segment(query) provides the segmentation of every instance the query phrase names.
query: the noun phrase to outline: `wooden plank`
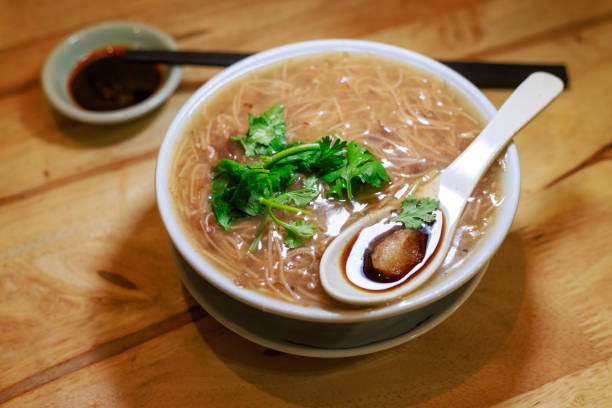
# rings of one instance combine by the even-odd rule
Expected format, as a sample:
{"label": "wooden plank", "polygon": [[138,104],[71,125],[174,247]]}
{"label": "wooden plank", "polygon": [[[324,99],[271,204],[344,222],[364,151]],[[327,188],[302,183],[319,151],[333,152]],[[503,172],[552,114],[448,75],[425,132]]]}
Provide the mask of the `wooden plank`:
{"label": "wooden plank", "polygon": [[[7,163],[0,171],[18,166],[22,171],[10,177],[0,187],[0,199],[17,195],[95,167],[123,159],[131,154],[141,154],[152,149],[160,140],[173,115],[189,94],[217,70],[188,69],[182,89],[160,110],[144,119],[123,127],[98,127],[76,124],[53,113],[36,83],[42,60],[53,44],[48,39],[24,48],[16,47],[0,51],[0,56],[5,60],[24,62],[18,71],[11,65],[6,65],[0,76],[0,110],[7,113],[0,118],[0,126],[8,131],[0,141],[0,161]],[[236,5],[230,4],[219,9],[190,7],[183,22],[177,17],[165,23],[171,31],[185,36],[180,45],[189,48],[225,48],[246,50],[264,48],[286,42],[316,37],[359,36],[409,46],[402,38],[408,38],[416,44],[428,44],[428,38],[440,34],[432,28],[417,30],[410,37],[391,31],[378,31],[383,25],[383,18],[366,23],[370,14],[376,14],[369,8],[354,7],[350,13],[335,13],[320,7],[332,7],[313,4],[306,8],[298,7],[278,16],[284,24],[273,24],[275,20],[262,17],[263,25],[243,24],[246,31],[234,30],[224,22],[238,18],[249,19],[250,13],[263,13],[255,6],[247,7],[235,17]],[[403,12],[393,22],[401,27],[421,26],[426,16],[428,23],[444,24],[448,19],[461,21],[459,16],[472,8],[452,8],[460,6],[459,2],[441,15],[435,14],[443,7],[438,4]],[[442,40],[418,50],[430,53],[434,50],[447,57],[466,55],[485,48],[480,41],[446,44]],[[486,38],[497,45],[522,38],[532,26],[525,20],[506,33],[499,31],[487,32]],[[607,12],[606,3],[598,3],[578,8],[572,17],[589,19]],[[499,17],[500,2],[493,2],[478,6],[485,9],[478,18],[492,27]],[[545,14],[545,23],[533,27],[555,27],[567,23],[569,17],[564,14]],[[526,5],[522,3],[508,3],[504,16],[523,13]],[[214,29],[196,32],[198,22],[202,28],[214,23]],[[288,27],[299,27],[300,33],[287,34]],[[154,15],[162,22],[164,17],[162,8]],[[566,61],[575,61],[575,55],[564,55]],[[288,24],[298,19],[305,24]],[[343,27],[343,32],[336,32],[337,27]],[[98,149],[86,149],[96,144]]]}
{"label": "wooden plank", "polygon": [[[20,63],[0,66],[0,125],[5,130],[0,138],[0,291],[3,301],[0,305],[0,401],[8,401],[7,406],[169,406],[275,405],[284,406],[369,406],[384,405],[461,406],[488,405],[522,394],[509,404],[520,405],[554,398],[554,390],[567,389],[566,398],[587,403],[608,392],[609,387],[585,393],[598,376],[609,376],[609,367],[596,363],[611,356],[610,264],[610,175],[609,96],[612,27],[609,2],[559,2],[553,9],[547,1],[434,2],[408,6],[392,3],[295,2],[275,3],[125,2],[116,9],[102,3],[70,10],[71,2],[42,2],[37,9],[27,2],[0,3],[0,58]],[[188,68],[180,89],[163,108],[145,119],[124,126],[101,128],[76,124],[51,112],[37,84],[38,70],[52,44],[76,26],[111,17],[134,18],[160,26],[179,38],[182,47],[250,50],[313,37],[363,37],[411,47],[441,57],[481,56],[492,60],[567,61],[574,86],[516,138],[523,166],[523,195],[516,222],[476,294],[448,321],[422,338],[393,350],[362,358],[322,361],[272,354],[232,334],[204,314],[184,292],[170,260],[165,234],[155,207],[152,182],[155,152],[173,115],[190,93],[217,70]],[[487,90],[487,94],[498,106],[509,92]]]}
{"label": "wooden plank", "polygon": [[[192,304],[190,297],[185,298],[184,291],[170,258],[167,236],[156,209],[153,185],[154,160],[147,160],[125,168],[96,175],[14,204],[0,207],[0,235],[8,239],[0,239],[0,289],[3,299],[0,309],[0,342],[5,367],[0,378],[0,389],[98,345],[184,311]],[[33,347],[45,353],[32,353]]]}
{"label": "wooden plank", "polygon": [[[412,24],[405,24],[384,29],[379,32],[369,34],[368,38],[397,45],[438,58],[464,58],[505,54],[508,50],[521,49],[539,43],[550,42],[561,36],[572,34],[580,29],[612,19],[612,3],[595,0],[573,2],[566,0],[556,2],[554,8],[548,1],[535,1],[523,0],[508,2],[501,0],[492,0],[449,11],[443,14],[421,19]],[[549,61],[543,57],[539,62]],[[558,62],[558,58],[551,61]]]}
{"label": "wooden plank", "polygon": [[[0,95],[7,90],[17,90],[25,84],[32,84],[38,77],[38,72],[46,56],[60,39],[85,26],[111,19],[133,20],[151,24],[159,27],[174,36],[183,47],[205,49],[226,49],[254,51],[289,42],[307,39],[343,36],[355,37],[396,24],[409,22],[474,3],[479,0],[436,0],[417,7],[398,7],[397,1],[393,0],[375,4],[362,0],[358,1],[342,0],[331,3],[315,1],[252,2],[243,0],[216,2],[196,2],[192,1],[172,2],[157,0],[149,1],[124,2],[113,7],[100,3],[84,8],[73,1],[53,2],[45,1],[35,7],[36,15],[32,15],[32,2],[0,3],[0,57],[8,61],[20,61],[20,70],[13,69],[14,63],[0,67]],[[44,18],[45,14],[55,18]]]}
{"label": "wooden plank", "polygon": [[47,0],[25,0],[27,1],[15,2],[3,1],[0,5],[0,49],[22,45],[30,41],[35,41],[57,32],[67,33],[76,29],[80,26],[90,24],[96,21],[114,18],[129,13],[135,16],[149,8],[155,9],[165,2],[159,1],[148,1],[114,2],[111,8],[103,4],[92,4],[88,7],[83,7],[81,2],[77,0],[69,0],[60,2]]}
{"label": "wooden plank", "polygon": [[612,136],[606,130],[609,126],[608,108],[612,103],[612,97],[606,86],[612,73],[612,65],[609,60],[612,55],[612,44],[607,39],[612,37],[612,20],[603,23],[581,29],[548,42],[505,53],[495,57],[497,60],[516,59],[532,62],[544,60],[552,61],[556,58],[568,64],[571,83],[569,88],[535,120],[516,136],[515,141],[519,150],[523,176],[522,185],[524,194],[543,188],[563,174],[571,171],[586,161],[595,160],[612,146]]}
{"label": "wooden plank", "polygon": [[[311,404],[318,406],[379,406],[383,405],[472,407],[489,405],[538,388],[550,382],[584,369],[611,355],[612,350],[609,306],[609,225],[612,215],[606,206],[612,192],[601,188],[612,169],[612,163],[599,163],[532,197],[528,207],[537,202],[559,203],[548,207],[551,217],[543,217],[539,208],[522,212],[516,228],[501,246],[481,284],[469,300],[448,320],[428,334],[397,348],[365,357],[335,360],[320,360],[273,354],[227,331],[208,317],[134,346],[119,354],[83,367],[23,394],[12,395],[5,406],[58,406],[92,404],[163,406],[222,406],[230,403],[237,406],[301,406]],[[584,217],[574,222],[577,203],[565,202],[569,190],[584,198],[581,204],[601,217]],[[566,271],[583,270],[582,274],[570,280]],[[589,236],[590,240],[568,238],[570,233]],[[588,265],[588,259],[602,259],[601,263]],[[36,375],[33,381],[46,378],[44,372]],[[549,253],[565,254],[555,260]]]}
{"label": "wooden plank", "polygon": [[557,407],[603,407],[612,406],[612,373],[611,369],[612,361],[608,359],[597,363],[585,369],[554,381],[539,388],[518,396],[494,406],[498,408],[520,406]]}
{"label": "wooden plank", "polygon": [[[96,169],[106,166],[109,170],[132,157],[140,157],[148,155],[148,159],[154,159],[165,132],[176,112],[188,97],[188,93],[179,93],[173,96],[170,101],[151,115],[139,120],[120,126],[93,126],[77,123],[64,118],[53,112],[43,99],[41,90],[33,89],[24,95],[5,99],[0,104],[0,108],[5,114],[0,120],[0,126],[5,126],[7,132],[0,143],[0,155],[5,161],[0,170],[5,180],[0,189],[0,204],[12,202],[73,181]],[[14,172],[13,168],[20,168],[19,172]]]}

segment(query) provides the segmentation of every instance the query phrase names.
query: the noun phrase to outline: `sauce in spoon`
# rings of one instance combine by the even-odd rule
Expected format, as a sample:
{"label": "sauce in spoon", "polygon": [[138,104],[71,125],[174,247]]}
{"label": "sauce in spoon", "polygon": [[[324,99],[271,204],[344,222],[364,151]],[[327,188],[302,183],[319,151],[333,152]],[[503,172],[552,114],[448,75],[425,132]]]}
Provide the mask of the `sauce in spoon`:
{"label": "sauce in spoon", "polygon": [[[436,252],[443,235],[444,218],[442,212],[438,210],[434,212],[436,217],[435,221],[429,224],[425,224],[418,230],[405,229],[400,222],[391,222],[388,217],[363,229],[346,247],[340,262],[340,267],[344,272],[348,281],[360,288],[373,291],[383,291],[408,281],[416,276]],[[405,238],[395,238],[394,235],[409,235]]]}

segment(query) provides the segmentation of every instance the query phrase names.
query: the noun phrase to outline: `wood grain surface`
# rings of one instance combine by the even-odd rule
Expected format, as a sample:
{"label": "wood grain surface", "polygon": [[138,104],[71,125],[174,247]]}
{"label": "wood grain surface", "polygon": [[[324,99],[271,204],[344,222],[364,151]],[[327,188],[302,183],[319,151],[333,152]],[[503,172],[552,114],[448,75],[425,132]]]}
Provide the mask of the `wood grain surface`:
{"label": "wood grain surface", "polygon": [[[612,1],[481,0],[383,1],[282,1],[110,0],[105,2],[0,0],[0,269],[0,405],[8,407],[465,407],[494,406],[612,407],[612,23]],[[572,85],[554,103],[515,137],[522,168],[521,200],[514,224],[478,288],[467,302],[444,323],[417,339],[393,349],[361,357],[338,359],[309,359],[266,350],[230,332],[203,311],[183,287],[171,259],[167,237],[155,204],[153,178],[157,151],[169,123],[186,99],[219,68],[186,68],[178,90],[164,106],[140,120],[120,126],[100,127],[76,123],[54,112],[45,99],[38,78],[47,53],[66,35],[90,24],[109,20],[133,20],[155,25],[171,34],[183,49],[254,51],[295,41],[324,38],[363,38],[401,46],[439,58],[567,64]],[[498,107],[509,94],[510,90],[484,90]]]}

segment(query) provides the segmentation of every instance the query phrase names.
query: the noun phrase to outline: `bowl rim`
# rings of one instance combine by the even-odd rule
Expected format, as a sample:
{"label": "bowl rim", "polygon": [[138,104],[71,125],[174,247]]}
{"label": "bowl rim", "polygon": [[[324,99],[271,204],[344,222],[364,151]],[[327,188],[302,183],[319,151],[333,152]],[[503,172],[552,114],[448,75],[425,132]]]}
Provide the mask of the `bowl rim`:
{"label": "bowl rim", "polygon": [[114,124],[135,119],[151,111],[160,105],[174,92],[180,81],[182,74],[182,68],[177,65],[169,67],[167,76],[161,87],[148,98],[136,104],[126,108],[109,111],[92,111],[81,108],[72,101],[68,101],[59,93],[54,85],[57,81],[54,71],[57,64],[62,64],[61,59],[62,52],[72,47],[82,38],[96,36],[103,32],[126,29],[137,30],[157,39],[163,44],[163,48],[170,50],[177,50],[178,46],[174,39],[162,30],[146,24],[124,20],[105,22],[86,27],[69,35],[59,42],[46,59],[41,72],[41,81],[44,92],[48,100],[55,109],[66,116],[77,121],[95,124]]}
{"label": "bowl rim", "polygon": [[505,153],[508,166],[503,174],[505,197],[496,220],[488,231],[487,238],[479,244],[474,254],[466,259],[453,273],[453,277],[447,279],[418,297],[418,302],[409,295],[399,301],[374,307],[338,309],[299,305],[237,286],[227,274],[216,271],[216,267],[197,251],[193,242],[184,231],[178,214],[174,209],[168,183],[176,142],[193,113],[213,94],[228,83],[256,69],[290,58],[306,55],[339,52],[351,52],[371,54],[398,60],[442,78],[473,105],[487,122],[496,112],[495,107],[477,87],[455,71],[437,61],[412,51],[386,44],[364,40],[330,39],[294,43],[270,49],[253,55],[225,69],[200,87],[187,101],[178,112],[164,136],[158,156],[155,187],[158,206],[162,220],[172,242],[183,257],[203,278],[225,293],[256,308],[279,315],[302,320],[328,322],[350,322],[365,321],[389,317],[410,311],[438,300],[464,284],[478,272],[493,255],[505,238],[517,210],[520,187],[520,169],[516,147],[511,143]]}

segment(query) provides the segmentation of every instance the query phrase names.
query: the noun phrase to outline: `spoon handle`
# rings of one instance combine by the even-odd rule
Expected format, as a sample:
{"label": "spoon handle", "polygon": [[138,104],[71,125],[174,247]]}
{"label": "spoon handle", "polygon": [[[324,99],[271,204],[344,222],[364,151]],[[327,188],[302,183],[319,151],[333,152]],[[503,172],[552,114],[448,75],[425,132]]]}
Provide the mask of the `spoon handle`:
{"label": "spoon handle", "polygon": [[[563,90],[563,82],[555,76],[544,72],[537,72],[532,74],[520,84],[501,107],[496,115],[480,134],[454,162],[444,170],[440,177],[440,185],[451,192],[456,198],[466,200],[474,189],[481,175],[487,170],[491,163],[519,130],[535,116]],[[462,208],[456,216],[460,215]]]}

